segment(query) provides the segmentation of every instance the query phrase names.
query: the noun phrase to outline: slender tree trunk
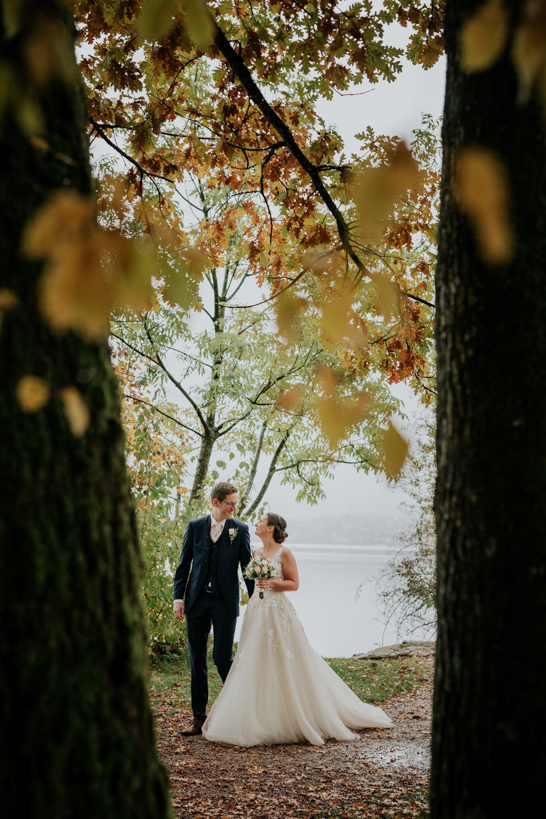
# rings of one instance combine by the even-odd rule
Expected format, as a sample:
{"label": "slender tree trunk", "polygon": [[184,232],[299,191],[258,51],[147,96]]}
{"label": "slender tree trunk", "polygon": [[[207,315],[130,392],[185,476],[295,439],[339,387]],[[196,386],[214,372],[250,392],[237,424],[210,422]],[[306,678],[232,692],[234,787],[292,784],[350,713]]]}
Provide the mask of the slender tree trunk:
{"label": "slender tree trunk", "polygon": [[271,460],[267,474],[258,493],[250,507],[244,511],[245,517],[249,517],[254,514],[254,513],[259,506],[268,488],[275,473],[278,460],[283,450],[287,443],[291,431],[289,428],[281,440],[277,447]]}
{"label": "slender tree trunk", "polygon": [[[444,131],[444,160],[437,282],[438,410],[438,479],[436,497],[438,549],[438,633],[432,750],[431,805],[433,819],[474,819],[534,815],[543,800],[543,779],[546,768],[546,700],[544,696],[546,628],[546,320],[546,141],[544,112],[534,94],[526,104],[519,104],[517,79],[510,56],[512,42],[508,42],[503,57],[488,70],[470,75],[460,72],[457,53],[461,23],[481,5],[470,0],[448,0],[445,29],[448,67]],[[504,267],[485,264],[479,255],[473,229],[455,205],[453,184],[459,148],[474,144],[493,150],[507,169],[511,199],[511,217],[517,245],[513,261]],[[524,5],[512,0],[510,30],[512,37]]]}
{"label": "slender tree trunk", "polygon": [[200,449],[199,451],[194,479],[188,502],[190,507],[196,502],[202,500],[202,495],[206,480],[212,454],[216,440],[216,437],[205,430],[202,436]]}
{"label": "slender tree trunk", "polygon": [[264,438],[268,427],[267,422],[263,422],[254,454],[247,482],[242,495],[239,501],[240,508],[244,509],[248,501],[248,499],[252,490],[263,446]]}
{"label": "slender tree trunk", "polygon": [[[37,91],[45,123],[43,137],[49,148],[34,147],[20,125],[27,85],[24,52],[28,32],[46,36],[50,20],[70,26],[64,0],[29,0],[21,5],[24,28],[10,39],[0,29],[0,55],[14,95],[3,111],[0,138],[1,287],[17,294],[18,306],[6,312],[0,332],[0,380],[4,394],[0,407],[0,698],[2,702],[0,788],[3,817],[43,819],[156,818],[170,816],[165,773],[156,753],[152,718],[148,701],[144,626],[140,601],[140,560],[126,470],[118,391],[106,345],[87,343],[74,333],[54,333],[44,324],[36,303],[40,266],[20,256],[22,229],[55,189],[72,188],[88,194],[91,189],[83,96],[77,82],[56,82]],[[69,430],[58,391],[65,387],[77,387],[91,412],[91,424],[83,437],[74,437]],[[23,413],[15,394],[19,379],[29,373],[43,378],[52,391],[48,404],[35,413]]]}

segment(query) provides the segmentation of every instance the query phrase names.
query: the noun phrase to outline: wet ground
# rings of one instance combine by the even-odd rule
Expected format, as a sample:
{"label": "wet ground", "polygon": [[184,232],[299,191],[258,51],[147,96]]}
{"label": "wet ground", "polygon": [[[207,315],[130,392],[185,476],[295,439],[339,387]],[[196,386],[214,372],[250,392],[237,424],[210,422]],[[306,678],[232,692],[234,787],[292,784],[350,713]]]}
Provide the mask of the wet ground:
{"label": "wet ground", "polygon": [[222,747],[201,738],[180,738],[179,731],[189,720],[189,714],[180,714],[179,723],[158,719],[161,753],[169,770],[176,819],[232,819],[244,816],[250,819],[304,817],[338,811],[345,817],[380,817],[392,810],[396,816],[424,816],[426,809],[425,789],[428,781],[432,699],[433,658],[424,660],[426,671],[418,691],[392,698],[382,705],[395,724],[391,729],[367,729],[357,733],[353,741],[345,742],[328,741],[322,746],[299,745],[267,746],[250,748]]}

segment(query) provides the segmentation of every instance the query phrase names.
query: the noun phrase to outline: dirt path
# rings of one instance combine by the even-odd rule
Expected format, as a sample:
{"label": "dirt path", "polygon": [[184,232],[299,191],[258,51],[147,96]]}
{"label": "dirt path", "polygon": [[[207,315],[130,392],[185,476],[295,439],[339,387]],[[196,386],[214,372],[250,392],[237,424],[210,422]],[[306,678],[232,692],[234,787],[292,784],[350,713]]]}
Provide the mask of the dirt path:
{"label": "dirt path", "polygon": [[381,705],[396,725],[393,729],[364,729],[350,742],[329,741],[323,746],[297,745],[267,746],[251,748],[225,747],[208,742],[203,737],[191,738],[181,737],[178,732],[192,720],[189,712],[180,712],[176,719],[162,715],[157,716],[160,752],[169,770],[176,819],[206,819],[218,817],[283,817],[327,816],[346,817],[425,817],[424,790],[428,780],[433,661],[427,658],[428,677],[416,692],[395,697]]}

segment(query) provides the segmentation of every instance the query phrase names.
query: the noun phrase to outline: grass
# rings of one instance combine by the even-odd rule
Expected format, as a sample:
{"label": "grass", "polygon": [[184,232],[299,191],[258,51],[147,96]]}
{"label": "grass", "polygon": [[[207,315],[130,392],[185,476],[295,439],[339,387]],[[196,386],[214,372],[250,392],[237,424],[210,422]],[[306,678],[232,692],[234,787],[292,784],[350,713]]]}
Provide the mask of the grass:
{"label": "grass", "polygon": [[398,694],[407,693],[417,689],[424,680],[428,679],[429,671],[426,665],[418,658],[390,659],[374,660],[368,659],[357,660],[353,658],[347,659],[334,658],[326,660],[333,669],[343,680],[363,701],[377,705]]}
{"label": "grass", "polygon": [[[410,692],[418,688],[423,680],[429,677],[428,667],[418,658],[372,660],[367,658],[362,660],[333,658],[326,660],[333,669],[362,700],[377,705],[398,694]],[[161,705],[164,710],[190,709],[190,666],[188,652],[178,655],[159,655],[151,657],[150,695],[154,705]],[[214,701],[221,687],[221,681],[212,660],[212,656],[209,651],[208,665],[209,669],[209,705]]]}

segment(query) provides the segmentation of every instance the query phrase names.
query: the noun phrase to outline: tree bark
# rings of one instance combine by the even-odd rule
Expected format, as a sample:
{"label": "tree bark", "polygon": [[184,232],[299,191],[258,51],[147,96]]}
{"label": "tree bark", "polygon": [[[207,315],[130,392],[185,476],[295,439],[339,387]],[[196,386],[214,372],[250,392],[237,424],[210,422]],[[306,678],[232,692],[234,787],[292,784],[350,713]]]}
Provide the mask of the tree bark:
{"label": "tree bark", "polygon": [[[111,367],[106,344],[91,344],[72,332],[54,333],[44,322],[38,308],[37,290],[42,266],[21,257],[22,230],[55,189],[75,189],[87,195],[92,188],[85,134],[86,111],[79,82],[58,79],[42,87],[31,86],[24,51],[29,36],[52,21],[72,29],[64,0],[28,0],[22,6],[23,28],[9,39],[0,21],[0,59],[10,74],[9,87],[17,91],[3,108],[0,138],[1,165],[0,174],[1,259],[0,286],[17,294],[18,306],[6,312],[0,332],[0,381],[5,394],[0,405],[0,698],[2,702],[0,790],[4,818],[31,816],[35,819],[170,817],[165,770],[156,753],[153,723],[147,695],[147,665],[140,595],[141,570],[134,516],[127,476],[117,383]],[[65,387],[77,387],[91,412],[91,425],[82,437],[71,435],[58,392]],[[15,394],[19,379],[29,373],[43,378],[52,390],[49,402],[37,412],[23,413]],[[21,102],[32,94],[38,101],[45,124],[43,135],[48,148],[34,147],[20,122]]]}
{"label": "tree bark", "polygon": [[[432,749],[431,819],[476,819],[531,815],[541,803],[546,756],[543,732],[546,721],[546,700],[544,696],[546,627],[546,380],[543,373],[546,356],[546,278],[543,271],[546,248],[546,146],[545,113],[535,92],[527,103],[518,103],[518,81],[511,58],[513,38],[524,4],[508,2],[510,36],[501,59],[485,71],[465,75],[458,66],[459,35],[463,21],[482,4],[469,0],[448,0],[445,25],[448,65],[444,128],[444,156],[437,278],[438,415],[436,515],[438,546],[438,629]],[[507,170],[511,200],[511,219],[517,246],[512,262],[501,267],[483,263],[472,226],[457,207],[453,191],[459,148],[472,144],[492,150]]]}

